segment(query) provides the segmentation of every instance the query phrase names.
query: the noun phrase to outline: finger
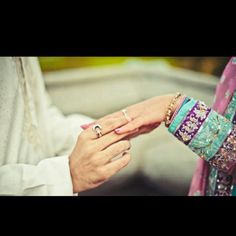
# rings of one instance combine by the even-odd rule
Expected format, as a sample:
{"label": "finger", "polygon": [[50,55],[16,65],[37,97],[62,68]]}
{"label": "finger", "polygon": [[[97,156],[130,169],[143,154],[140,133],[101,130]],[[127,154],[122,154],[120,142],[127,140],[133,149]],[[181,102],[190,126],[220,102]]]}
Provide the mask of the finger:
{"label": "finger", "polygon": [[115,129],[115,132],[118,134],[123,134],[128,132],[132,132],[137,129],[139,129],[142,125],[143,127],[144,121],[141,119],[143,118],[138,118],[121,127],[117,129]]}
{"label": "finger", "polygon": [[81,128],[85,130],[95,124],[93,121],[92,123],[81,125]]}
{"label": "finger", "polygon": [[161,123],[157,123],[155,124],[144,126],[140,127],[142,128],[136,129],[136,132],[131,135],[129,135],[126,137],[124,138],[128,140],[129,140],[141,135],[146,134],[152,132],[155,128],[159,127]]}
{"label": "finger", "polygon": [[125,140],[124,141],[120,141],[110,146],[101,152],[99,153],[101,154],[99,158],[100,158],[101,164],[106,164],[112,160],[114,158],[123,153],[131,148],[131,145],[129,141]]}
{"label": "finger", "polygon": [[104,167],[108,177],[109,178],[115,174],[128,165],[131,159],[131,156],[129,152],[127,152],[123,155],[124,156],[116,160],[115,161],[108,164]]}
{"label": "finger", "polygon": [[[128,122],[124,116],[121,115],[117,118],[104,118],[99,120],[94,124],[98,124],[103,128],[101,129],[102,135],[105,135],[118,128],[122,126],[127,124]],[[84,131],[86,136],[90,139],[96,139],[98,138],[95,131],[93,129],[93,125],[88,128],[88,129]]]}
{"label": "finger", "polygon": [[104,150],[111,145],[119,141],[120,141],[129,135],[134,134],[132,133],[136,133],[134,132],[126,133],[121,135],[117,135],[114,131],[106,135],[101,137],[101,138],[98,139],[93,141],[94,142],[94,146],[96,150],[102,151]]}

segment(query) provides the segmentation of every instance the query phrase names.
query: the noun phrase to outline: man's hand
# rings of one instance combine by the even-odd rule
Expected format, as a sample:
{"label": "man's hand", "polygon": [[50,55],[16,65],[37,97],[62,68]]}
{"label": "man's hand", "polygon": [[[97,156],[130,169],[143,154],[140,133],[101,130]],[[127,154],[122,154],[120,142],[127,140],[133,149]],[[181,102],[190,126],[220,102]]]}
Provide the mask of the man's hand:
{"label": "man's hand", "polygon": [[[127,165],[130,161],[131,157],[128,151],[130,148],[130,141],[124,140],[127,135],[128,134],[118,135],[113,131],[117,128],[128,123],[124,116],[123,117],[121,112],[120,115],[116,117],[106,117],[96,122],[96,123],[102,126],[102,132],[103,136],[97,139],[96,133],[92,129],[92,125],[85,130],[79,136],[75,147],[73,151],[70,156],[70,168],[72,179],[73,185],[73,189],[74,193],[77,193],[94,188],[100,185],[106,181],[115,174]],[[119,155],[123,155],[120,159],[112,160]]]}

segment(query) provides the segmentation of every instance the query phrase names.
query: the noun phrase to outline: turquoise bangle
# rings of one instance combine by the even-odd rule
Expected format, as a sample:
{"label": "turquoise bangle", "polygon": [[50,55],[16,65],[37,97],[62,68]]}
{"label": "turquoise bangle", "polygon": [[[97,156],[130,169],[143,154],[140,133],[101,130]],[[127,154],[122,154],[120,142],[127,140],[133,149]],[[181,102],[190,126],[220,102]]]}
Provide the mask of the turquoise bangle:
{"label": "turquoise bangle", "polygon": [[233,124],[228,120],[224,117],[218,114],[214,111],[212,110],[207,118],[201,127],[198,132],[188,145],[191,150],[200,156],[203,156],[205,160],[209,161],[217,152],[222,145],[224,141],[227,137],[231,131],[233,127]]}
{"label": "turquoise bangle", "polygon": [[187,114],[193,107],[197,101],[193,99],[189,99],[191,100],[187,102],[187,103],[182,106],[176,115],[176,116],[173,120],[168,129],[169,132],[173,134],[174,134],[177,129],[180,124],[181,126],[181,124],[183,120],[186,116]]}

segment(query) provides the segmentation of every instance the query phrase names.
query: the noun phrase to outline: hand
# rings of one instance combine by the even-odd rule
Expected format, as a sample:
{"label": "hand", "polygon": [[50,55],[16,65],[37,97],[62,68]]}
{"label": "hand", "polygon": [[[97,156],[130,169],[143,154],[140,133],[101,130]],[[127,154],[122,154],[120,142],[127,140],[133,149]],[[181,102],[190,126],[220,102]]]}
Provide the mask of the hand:
{"label": "hand", "polygon": [[[78,138],[76,145],[73,151],[70,156],[69,162],[72,179],[74,193],[79,193],[79,192],[94,188],[100,185],[106,181],[115,174],[127,165],[130,161],[131,157],[127,150],[129,150],[131,146],[129,141],[124,140],[127,134],[122,135],[118,135],[113,131],[117,128],[123,125],[127,124],[127,120],[121,115],[118,117],[107,117],[95,122],[102,126],[102,132],[103,136],[97,139],[96,133],[93,131],[91,126],[81,133],[81,134]],[[119,156],[117,155],[123,154],[123,156],[117,160],[113,160],[113,158]]]}
{"label": "hand", "polygon": [[[168,95],[160,96],[149,99],[145,101],[131,106],[126,108],[126,111],[128,115],[132,120],[132,121],[122,127],[115,130],[116,134],[123,134],[131,132],[136,132],[130,136],[132,137],[136,137],[138,135],[145,133],[151,132],[152,130],[156,128],[165,120],[166,112],[171,101],[175,95],[169,94],[171,95]],[[172,112],[174,112],[178,104],[178,103],[181,99],[181,97],[180,96],[178,100],[175,104],[173,108]]]}
{"label": "hand", "polygon": [[[167,109],[172,99],[175,95],[172,94],[168,95],[160,96],[152,98],[140,103],[127,107],[126,111],[128,115],[132,120],[132,121],[114,131],[118,134],[127,134],[126,139],[130,139],[139,136],[139,135],[148,133],[160,126],[160,124],[164,121],[166,114]],[[122,113],[120,112],[116,112],[105,117],[108,118],[116,118],[121,117]],[[173,108],[173,113],[177,107],[179,102],[182,97],[182,95],[175,104]],[[80,126],[84,129],[86,129],[94,123],[89,123],[91,124],[87,124]]]}

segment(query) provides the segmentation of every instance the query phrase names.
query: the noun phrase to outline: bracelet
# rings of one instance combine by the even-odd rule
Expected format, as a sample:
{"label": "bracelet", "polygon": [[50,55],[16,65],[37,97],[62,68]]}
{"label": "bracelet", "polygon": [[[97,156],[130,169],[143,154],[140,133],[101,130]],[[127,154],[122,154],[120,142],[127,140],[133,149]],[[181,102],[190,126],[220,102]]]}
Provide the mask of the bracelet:
{"label": "bracelet", "polygon": [[172,122],[179,111],[184,104],[188,98],[185,96],[183,96],[183,97],[180,101],[178,106],[177,107],[170,120],[170,123],[172,123]]}
{"label": "bracelet", "polygon": [[196,100],[192,99],[188,100],[187,101],[181,108],[171,123],[168,128],[168,131],[174,135],[178,129],[181,125],[185,118],[195,105],[196,104]]}
{"label": "bracelet", "polygon": [[165,125],[167,128],[170,124],[171,123],[170,120],[172,113],[173,106],[174,106],[178,99],[181,95],[181,93],[177,93],[173,98],[170,103],[167,110],[165,120]]}

